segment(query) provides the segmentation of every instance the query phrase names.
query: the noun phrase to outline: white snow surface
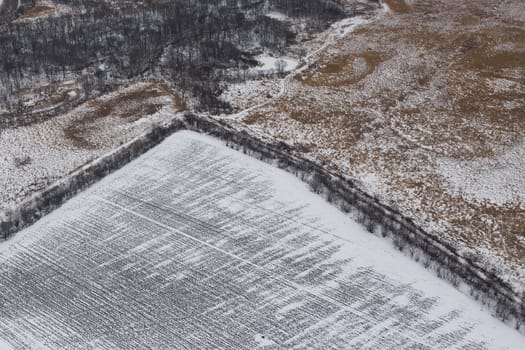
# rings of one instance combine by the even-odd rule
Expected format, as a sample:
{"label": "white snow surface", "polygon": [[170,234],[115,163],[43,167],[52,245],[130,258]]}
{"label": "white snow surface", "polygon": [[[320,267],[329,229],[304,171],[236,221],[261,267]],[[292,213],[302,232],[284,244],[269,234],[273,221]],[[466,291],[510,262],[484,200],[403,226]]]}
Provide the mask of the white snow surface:
{"label": "white snow surface", "polygon": [[359,16],[355,16],[355,17],[348,18],[341,21],[337,23],[337,27],[338,31],[335,34],[337,39],[338,38],[342,38],[354,31],[357,26],[367,23],[369,20],[363,17]]}
{"label": "white snow surface", "polygon": [[489,201],[498,204],[503,204],[509,202],[522,202],[525,198],[524,173],[525,175],[525,138],[522,142],[510,148],[501,151],[494,158],[480,159],[469,161],[461,161],[450,159],[438,159],[438,169],[451,183],[454,190],[462,192],[473,198],[483,201]]}
{"label": "white snow surface", "polygon": [[292,175],[228,148],[213,138],[184,130],[171,136],[160,145],[71,200],[62,207],[0,246],[0,299],[0,343],[15,348],[44,349],[144,349],[148,348],[197,349],[227,348],[232,349],[477,349],[525,349],[525,337],[494,318],[478,304],[397,251],[386,241],[368,233],[362,227],[316,195]]}
{"label": "white snow surface", "polygon": [[[2,340],[0,340],[0,350],[14,350],[14,348],[10,345]],[[3,0],[0,0],[0,6],[2,1]]]}
{"label": "white snow surface", "polygon": [[281,12],[275,11],[271,11],[266,14],[267,17],[278,20],[279,21],[288,21],[290,18],[285,14]]}
{"label": "white snow surface", "polygon": [[274,57],[266,54],[262,54],[254,57],[260,64],[255,70],[262,72],[266,72],[268,73],[277,71],[277,62],[280,61],[284,62],[284,67],[282,71],[284,72],[288,72],[292,71],[296,69],[299,63],[296,59],[289,57],[284,56],[282,57]]}

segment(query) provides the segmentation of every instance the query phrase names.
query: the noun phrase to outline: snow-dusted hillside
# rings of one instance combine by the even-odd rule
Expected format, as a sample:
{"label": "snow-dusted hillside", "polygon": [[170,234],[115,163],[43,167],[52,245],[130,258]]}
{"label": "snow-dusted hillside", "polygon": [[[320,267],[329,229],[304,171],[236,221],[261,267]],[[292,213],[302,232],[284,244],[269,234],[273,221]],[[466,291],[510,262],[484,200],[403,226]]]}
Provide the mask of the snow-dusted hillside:
{"label": "snow-dusted hillside", "polygon": [[0,130],[0,212],[25,200],[33,194],[65,176],[81,166],[109,152],[162,122],[169,119],[184,106],[176,91],[163,83],[154,81],[137,83],[81,105],[70,112],[40,123],[16,128]]}
{"label": "snow-dusted hillside", "polygon": [[447,242],[503,279],[525,298],[525,178],[525,144],[522,131],[525,125],[525,8],[522,1],[469,0],[461,1],[442,0],[428,1],[384,0],[385,11],[374,17],[365,17],[364,22],[354,23],[344,37],[337,36],[334,27],[319,35],[317,40],[297,44],[296,51],[315,52],[303,66],[279,82],[250,82],[234,86],[222,96],[238,109],[235,114],[223,116],[223,120],[269,142],[286,142],[297,154],[323,164],[333,172],[352,178],[367,192],[399,210],[427,231]]}
{"label": "snow-dusted hillside", "polygon": [[185,131],[174,134],[159,146],[78,196],[33,226],[0,245],[0,347],[8,349],[144,349],[148,348],[193,349],[465,349],[524,349],[525,338],[492,317],[471,300],[393,249],[384,241],[366,233],[364,229],[314,194],[291,175],[228,148],[208,137]]}

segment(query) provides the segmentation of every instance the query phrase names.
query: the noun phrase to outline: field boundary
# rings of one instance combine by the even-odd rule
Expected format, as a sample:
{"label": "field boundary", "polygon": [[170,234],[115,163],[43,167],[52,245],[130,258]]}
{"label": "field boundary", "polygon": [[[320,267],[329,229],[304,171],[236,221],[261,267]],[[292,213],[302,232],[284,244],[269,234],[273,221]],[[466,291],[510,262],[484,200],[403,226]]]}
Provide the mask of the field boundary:
{"label": "field boundary", "polygon": [[447,280],[456,287],[469,292],[472,297],[488,307],[501,320],[523,332],[525,321],[525,302],[523,297],[497,275],[488,271],[467,257],[461,255],[454,246],[439,238],[439,235],[427,232],[415,224],[412,220],[393,208],[384,204],[361,189],[351,180],[331,173],[315,162],[293,155],[289,146],[285,143],[269,144],[245,132],[234,129],[225,122],[187,112],[153,128],[132,141],[101,157],[77,169],[62,179],[0,216],[0,236],[7,240],[13,234],[34,223],[89,186],[143,154],[177,131],[187,130],[208,134],[225,142],[227,146],[278,167],[295,175],[310,186],[312,190],[345,212],[350,214],[370,232],[391,240],[397,248],[436,273],[438,277]]}

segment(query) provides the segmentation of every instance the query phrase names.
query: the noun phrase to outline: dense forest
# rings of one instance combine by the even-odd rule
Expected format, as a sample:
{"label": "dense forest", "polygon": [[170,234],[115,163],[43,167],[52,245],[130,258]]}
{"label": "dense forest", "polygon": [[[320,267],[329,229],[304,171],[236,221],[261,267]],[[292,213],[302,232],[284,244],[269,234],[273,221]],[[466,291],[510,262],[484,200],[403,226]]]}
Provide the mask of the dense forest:
{"label": "dense forest", "polygon": [[[228,110],[228,106],[216,99],[219,83],[229,79],[239,79],[242,71],[257,63],[252,59],[254,53],[262,50],[278,54],[294,41],[299,29],[265,14],[276,11],[302,21],[302,30],[313,31],[319,30],[346,14],[338,1],[319,0],[166,0],[141,2],[124,0],[107,1],[91,0],[57,0],[56,4],[66,6],[72,11],[27,21],[15,20],[25,10],[19,8],[14,15],[8,16],[5,10],[0,27],[0,108],[8,112],[0,115],[6,125],[15,125],[31,122],[30,114],[18,94],[36,86],[52,82],[75,81],[80,82],[83,100],[111,91],[117,85],[136,79],[161,76],[188,92],[199,101],[202,109]],[[23,7],[30,8],[31,4],[26,0]],[[6,0],[4,8],[11,4],[10,0]]]}

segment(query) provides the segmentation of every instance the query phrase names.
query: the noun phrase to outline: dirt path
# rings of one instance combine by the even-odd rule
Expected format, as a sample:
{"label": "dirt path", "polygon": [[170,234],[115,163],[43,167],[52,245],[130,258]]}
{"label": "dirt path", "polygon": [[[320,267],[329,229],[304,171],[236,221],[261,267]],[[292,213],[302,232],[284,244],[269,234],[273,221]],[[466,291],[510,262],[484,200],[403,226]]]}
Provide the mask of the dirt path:
{"label": "dirt path", "polygon": [[362,16],[357,16],[342,20],[333,24],[330,29],[321,34],[325,37],[321,46],[301,59],[302,63],[298,68],[293,70],[283,78],[280,81],[278,93],[270,99],[258,104],[245,109],[240,112],[226,116],[226,119],[233,119],[240,120],[247,116],[251,112],[274,102],[286,94],[289,86],[289,82],[299,74],[309,69],[317,60],[314,58],[326,49],[326,48],[340,40],[353,31],[355,27],[368,21]]}

